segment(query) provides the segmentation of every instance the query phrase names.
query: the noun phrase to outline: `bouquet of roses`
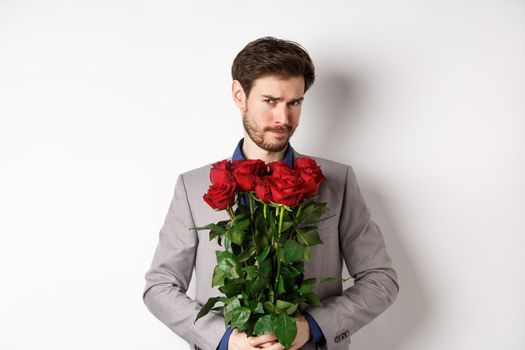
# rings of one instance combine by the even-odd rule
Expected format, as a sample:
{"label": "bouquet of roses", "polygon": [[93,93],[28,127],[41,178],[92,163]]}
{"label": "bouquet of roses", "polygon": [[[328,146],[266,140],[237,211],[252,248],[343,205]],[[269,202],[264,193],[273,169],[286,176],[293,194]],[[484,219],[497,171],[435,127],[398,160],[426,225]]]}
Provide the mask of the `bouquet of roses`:
{"label": "bouquet of roses", "polygon": [[212,310],[223,313],[226,325],[251,335],[274,333],[280,343],[288,349],[298,333],[294,317],[301,313],[301,303],[307,303],[313,306],[322,306],[320,299],[313,291],[317,278],[304,279],[304,262],[309,260],[311,246],[322,243],[315,223],[327,209],[326,204],[315,202],[315,196],[321,183],[325,178],[314,159],[303,157],[296,159],[292,169],[283,161],[266,164],[261,160],[224,160],[213,164],[210,173],[211,184],[203,198],[213,209],[226,211],[231,219],[195,228],[197,230],[209,230],[210,240],[215,239],[225,249],[216,251],[217,264],[213,272],[212,287],[218,286],[223,295],[209,299],[199,312],[195,321]]}

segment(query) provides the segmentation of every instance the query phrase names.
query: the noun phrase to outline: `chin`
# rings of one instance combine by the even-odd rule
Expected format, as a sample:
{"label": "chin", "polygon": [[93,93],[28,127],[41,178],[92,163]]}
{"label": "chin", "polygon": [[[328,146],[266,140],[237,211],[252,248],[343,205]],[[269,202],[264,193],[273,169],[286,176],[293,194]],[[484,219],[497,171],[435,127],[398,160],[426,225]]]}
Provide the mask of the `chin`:
{"label": "chin", "polygon": [[265,142],[264,146],[266,147],[262,148],[269,152],[279,152],[285,149],[288,143],[288,139],[284,140],[286,141],[280,142],[275,142],[269,143],[271,142]]}

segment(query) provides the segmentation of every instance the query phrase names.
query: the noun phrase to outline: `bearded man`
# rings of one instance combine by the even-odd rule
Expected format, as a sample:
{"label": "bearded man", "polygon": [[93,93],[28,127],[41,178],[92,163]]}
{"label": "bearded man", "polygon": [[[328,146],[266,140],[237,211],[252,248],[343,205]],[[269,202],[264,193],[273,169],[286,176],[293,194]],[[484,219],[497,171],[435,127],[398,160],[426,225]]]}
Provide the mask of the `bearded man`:
{"label": "bearded man", "polygon": [[[306,309],[302,315],[296,317],[297,335],[290,349],[348,349],[353,334],[380,314],[395,301],[399,289],[397,275],[386,249],[381,230],[373,220],[356,181],[356,176],[351,166],[321,158],[309,156],[319,164],[326,179],[319,188],[316,200],[326,203],[330,210],[321,217],[317,225],[323,244],[312,247],[310,260],[305,263],[305,278],[342,277],[343,261],[354,281],[353,285],[343,290],[343,282],[319,284],[314,291],[322,299],[323,307]],[[284,350],[283,345],[278,342],[274,334],[249,337],[244,333],[226,327],[222,315],[212,312],[194,323],[197,314],[209,298],[221,293],[210,285],[215,264],[215,250],[220,249],[215,240],[210,241],[206,232],[188,229],[227,219],[225,213],[211,210],[202,198],[208,187],[211,164],[180,174],[175,185],[175,192],[159,235],[159,241],[150,268],[147,272],[143,300],[152,314],[195,349],[215,350]],[[295,42],[269,37],[264,37],[248,43],[237,55],[232,66],[232,97],[241,114],[245,135],[238,143],[230,160],[249,159],[260,159],[265,162],[284,161],[291,167],[296,159],[303,156],[292,148],[290,140],[299,123],[304,96],[315,80],[314,64],[305,49]],[[193,272],[196,285],[196,295],[194,300],[186,294]]]}

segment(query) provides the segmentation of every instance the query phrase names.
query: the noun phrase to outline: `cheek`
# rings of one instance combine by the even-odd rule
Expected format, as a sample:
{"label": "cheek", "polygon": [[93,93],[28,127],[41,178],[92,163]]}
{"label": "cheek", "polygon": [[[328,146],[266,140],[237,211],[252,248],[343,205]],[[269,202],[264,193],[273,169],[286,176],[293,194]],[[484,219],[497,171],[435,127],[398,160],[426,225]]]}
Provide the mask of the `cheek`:
{"label": "cheek", "polygon": [[291,123],[292,123],[295,125],[297,125],[299,121],[301,113],[301,109],[300,107],[295,109],[291,112],[290,119]]}
{"label": "cheek", "polygon": [[272,111],[268,108],[265,106],[255,106],[251,111],[250,115],[251,115],[253,119],[259,122],[266,123],[272,121],[273,117]]}

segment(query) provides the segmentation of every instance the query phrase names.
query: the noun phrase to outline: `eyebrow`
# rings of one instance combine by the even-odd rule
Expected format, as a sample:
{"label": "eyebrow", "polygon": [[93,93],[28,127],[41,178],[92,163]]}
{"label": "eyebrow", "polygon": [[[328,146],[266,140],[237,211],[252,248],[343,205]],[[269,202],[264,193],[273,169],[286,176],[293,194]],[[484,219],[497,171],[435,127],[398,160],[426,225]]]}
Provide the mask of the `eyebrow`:
{"label": "eyebrow", "polygon": [[[262,95],[263,97],[274,100],[278,101],[282,101],[284,99],[281,97],[275,97],[271,95]],[[288,102],[288,103],[299,102],[305,99],[303,98],[305,97],[299,97],[301,98],[296,98],[289,101]]]}

